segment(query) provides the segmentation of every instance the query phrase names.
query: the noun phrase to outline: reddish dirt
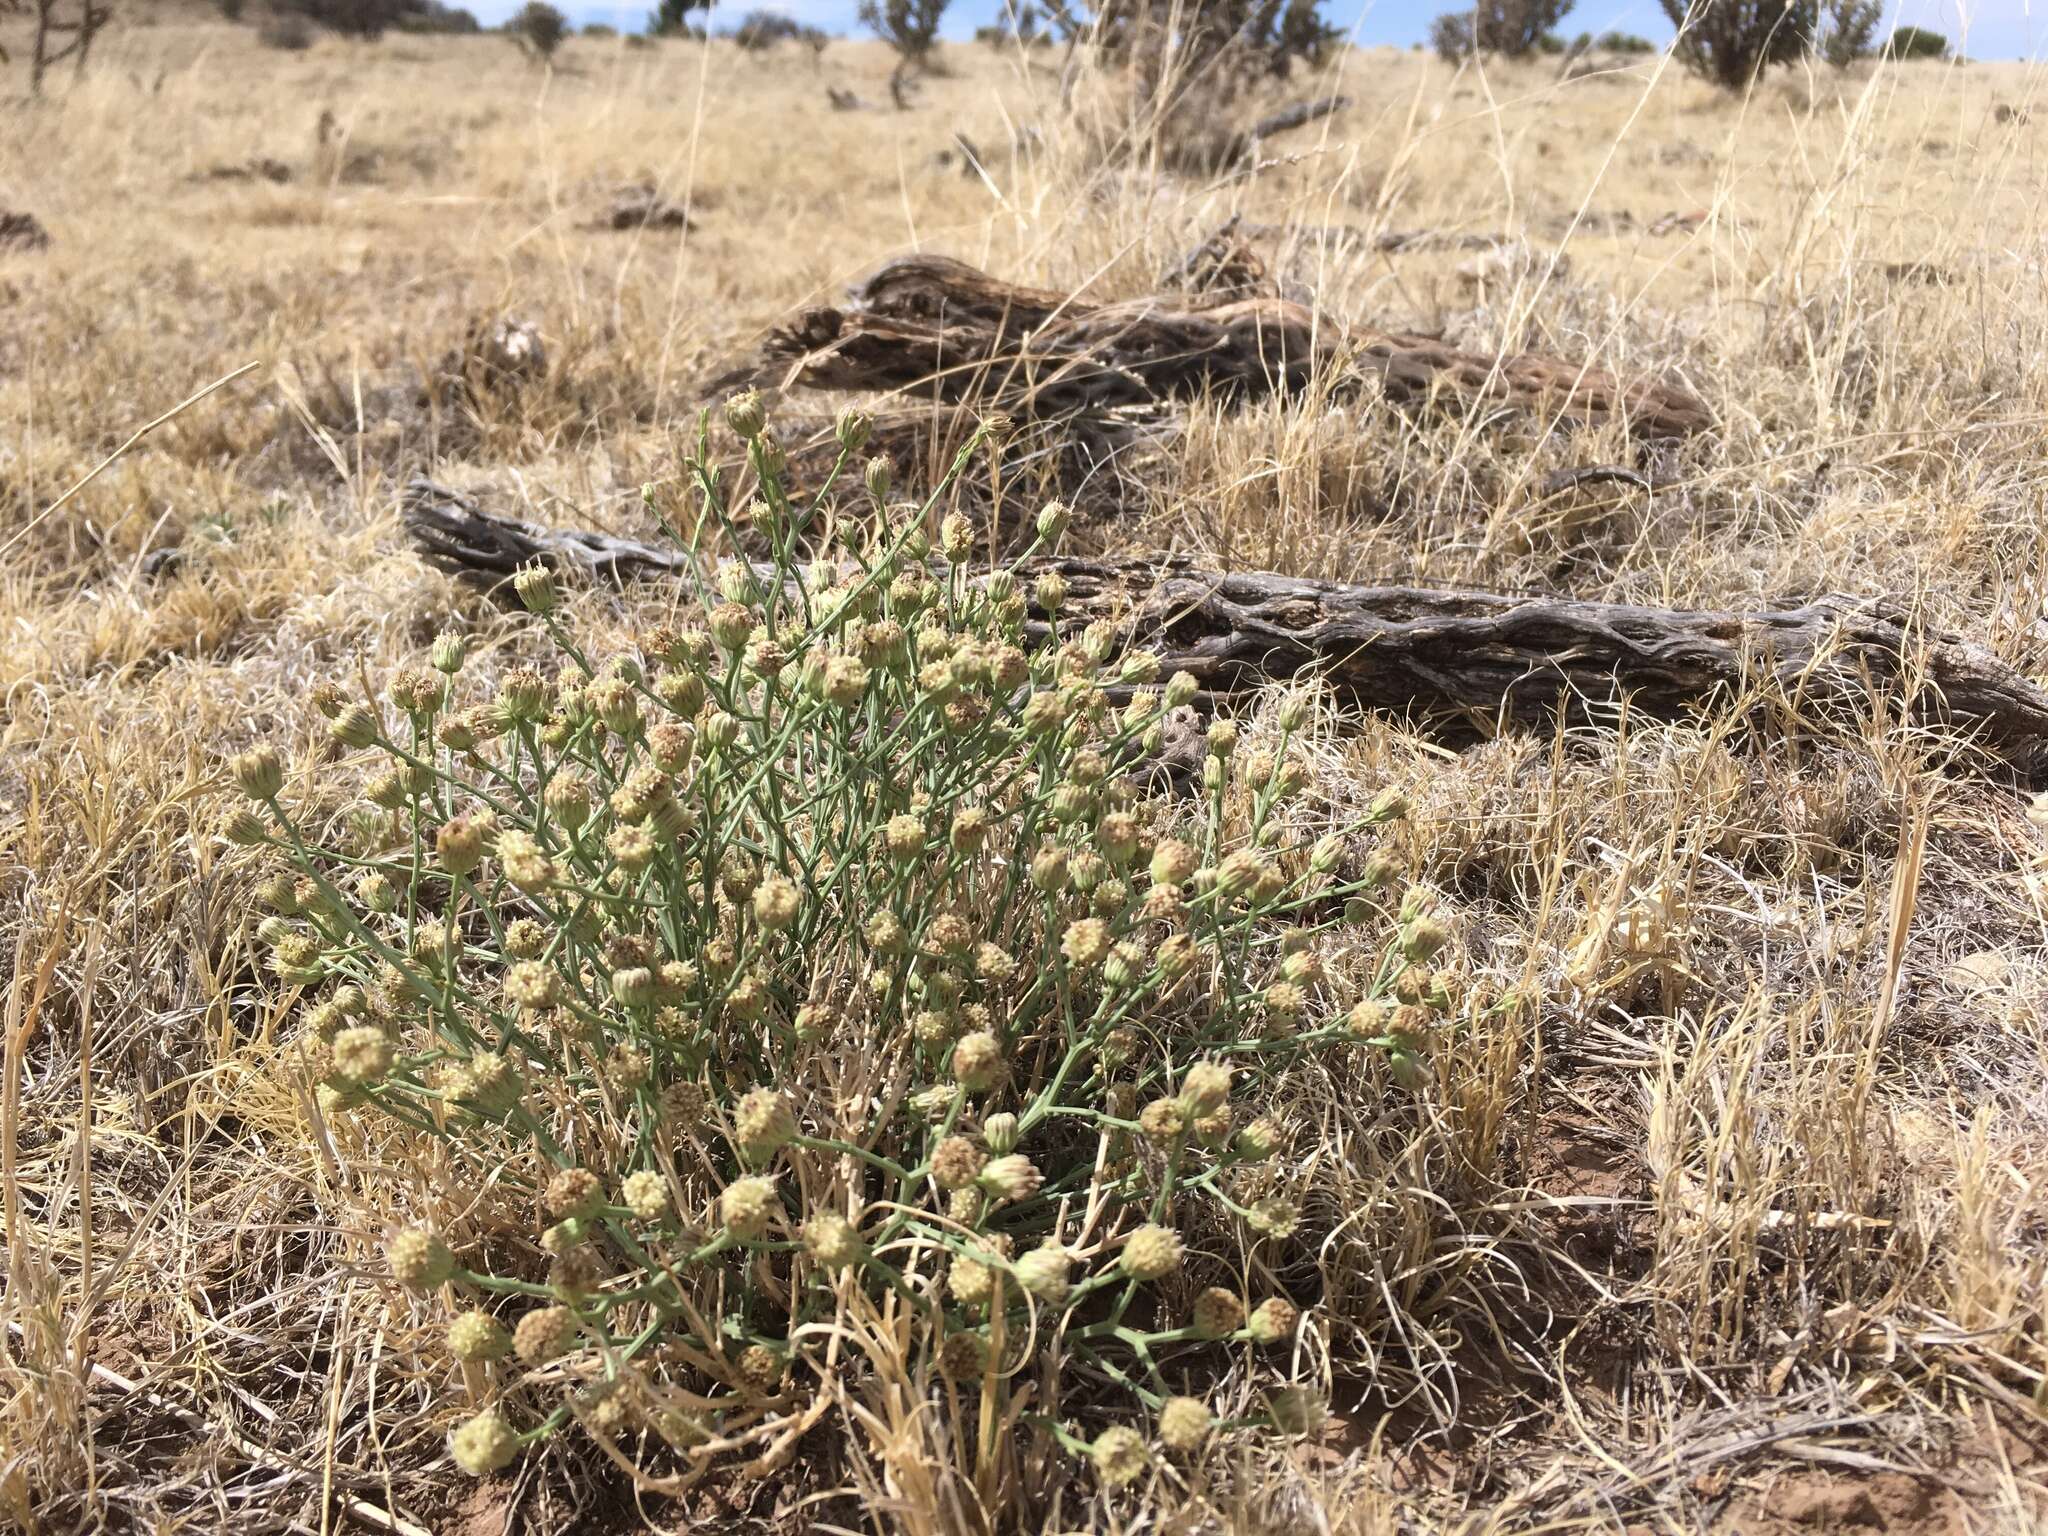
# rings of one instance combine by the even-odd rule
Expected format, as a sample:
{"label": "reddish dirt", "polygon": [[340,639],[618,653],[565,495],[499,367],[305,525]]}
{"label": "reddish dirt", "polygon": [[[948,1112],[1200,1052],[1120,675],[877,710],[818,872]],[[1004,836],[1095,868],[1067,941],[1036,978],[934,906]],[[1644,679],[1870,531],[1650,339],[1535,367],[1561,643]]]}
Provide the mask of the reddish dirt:
{"label": "reddish dirt", "polygon": [[513,1479],[505,1477],[479,1480],[473,1483],[466,1494],[448,1511],[441,1529],[449,1536],[508,1536],[508,1528],[515,1503],[516,1485]]}
{"label": "reddish dirt", "polygon": [[1963,1500],[1939,1481],[1902,1472],[1844,1472],[1823,1468],[1803,1468],[1770,1474],[1758,1493],[1741,1495],[1709,1529],[1718,1536],[1815,1536],[1819,1533],[1881,1533],[1885,1536],[1965,1536],[1970,1529]]}

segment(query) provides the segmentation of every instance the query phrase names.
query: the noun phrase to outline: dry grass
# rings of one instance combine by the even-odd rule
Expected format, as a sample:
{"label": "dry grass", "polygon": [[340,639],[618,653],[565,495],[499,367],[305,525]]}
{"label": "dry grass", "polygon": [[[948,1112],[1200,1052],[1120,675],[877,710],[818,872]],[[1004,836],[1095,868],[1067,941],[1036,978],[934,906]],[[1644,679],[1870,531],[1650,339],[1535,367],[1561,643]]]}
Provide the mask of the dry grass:
{"label": "dry grass", "polygon": [[[540,518],[647,533],[638,487],[669,482],[706,373],[769,320],[910,246],[957,255],[1017,279],[1128,295],[1232,211],[1274,224],[1522,233],[1536,256],[1475,288],[1449,253],[1364,255],[1299,235],[1279,271],[1339,315],[1681,378],[1713,402],[1721,428],[1661,463],[1655,497],[1539,506],[1529,488],[1553,467],[1617,457],[1616,444],[1340,403],[1198,409],[1143,506],[1096,539],[1290,571],[1727,606],[1834,590],[1895,595],[2036,673],[2048,666],[2043,127],[1993,116],[2041,94],[2031,69],[1985,65],[1774,78],[1744,105],[1642,65],[1560,85],[1538,69],[1456,74],[1421,56],[1355,53],[1338,70],[1353,102],[1251,178],[1191,180],[1100,156],[1060,112],[1056,78],[964,45],[913,114],[829,112],[828,81],[886,102],[884,56],[852,44],[809,58],[573,41],[549,77],[491,37],[261,52],[248,29],[171,24],[112,33],[85,81],[6,116],[0,199],[50,228],[48,251],[0,255],[0,685],[0,925],[10,958],[0,1136],[8,1256],[0,1344],[0,1517],[37,1529],[330,1529],[348,1495],[441,1529],[613,1530],[639,1518],[615,1468],[578,1452],[477,1498],[444,1460],[441,1435],[463,1407],[370,1259],[360,1157],[312,1136],[279,1059],[294,1001],[253,963],[252,862],[219,842],[223,756],[261,736],[295,745],[300,783],[326,784],[308,687],[324,674],[386,676],[450,619],[510,655],[521,630],[411,557],[391,515],[396,484],[421,465]],[[1473,1043],[1420,1116],[1351,1081],[1304,1082],[1301,1189],[1328,1235],[1271,1278],[1318,1302],[1298,1370],[1330,1394],[1330,1424],[1279,1450],[1238,1446],[1111,1505],[1059,1460],[1017,1468],[1022,1494],[981,1509],[877,1319],[865,1320],[873,1387],[793,1474],[642,1514],[931,1532],[988,1528],[1462,1529],[2038,1529],[2048,1358],[2048,864],[2016,790],[1951,768],[1945,744],[1874,725],[1767,750],[1715,719],[1448,751],[1388,721],[1358,721],[1321,768],[1340,796],[1404,784],[1418,807],[1387,850],[1455,903],[1474,969],[1541,999],[1524,1024]],[[540,325],[550,362],[524,389],[467,394],[441,377],[475,327],[507,313]],[[689,235],[594,228],[616,186],[647,181],[692,211]],[[258,372],[166,425],[50,517],[31,521],[147,419],[246,362]],[[932,163],[957,127],[992,154],[987,181]],[[587,597],[577,623],[623,634],[634,605]],[[291,179],[212,177],[267,157]],[[1699,210],[1697,229],[1652,236],[1659,215]],[[90,1376],[95,1361],[144,1386],[125,1394]]]}

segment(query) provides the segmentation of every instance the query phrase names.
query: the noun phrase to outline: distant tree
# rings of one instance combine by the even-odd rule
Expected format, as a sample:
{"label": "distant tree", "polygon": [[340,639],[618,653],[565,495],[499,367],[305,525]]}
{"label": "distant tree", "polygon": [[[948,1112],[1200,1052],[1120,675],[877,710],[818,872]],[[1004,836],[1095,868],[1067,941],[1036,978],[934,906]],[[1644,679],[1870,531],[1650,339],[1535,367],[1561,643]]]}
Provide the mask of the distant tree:
{"label": "distant tree", "polygon": [[1429,30],[1429,40],[1432,50],[1446,62],[1457,63],[1467,59],[1475,52],[1473,19],[1469,12],[1449,12],[1440,14],[1432,20]]}
{"label": "distant tree", "polygon": [[30,94],[40,95],[47,71],[67,59],[74,61],[74,76],[82,75],[95,40],[112,19],[113,11],[107,0],[79,0],[74,7],[59,0],[32,0],[33,30],[30,59]]}
{"label": "distant tree", "polygon": [[469,10],[441,3],[441,0],[408,0],[408,4],[394,23],[396,29],[409,33],[434,34],[475,34],[482,30],[478,18]]}
{"label": "distant tree", "polygon": [[647,31],[654,36],[675,36],[692,34],[693,29],[687,18],[694,11],[710,12],[710,0],[658,0],[657,8],[649,15]]}
{"label": "distant tree", "polygon": [[1949,55],[1949,45],[1944,35],[1931,30],[1915,26],[1901,26],[1887,39],[1881,51],[1884,58],[1899,60],[1924,59],[1943,59]]}
{"label": "distant tree", "polygon": [[617,28],[609,24],[600,22],[585,23],[581,30],[581,35],[587,38],[603,40],[617,38]]}
{"label": "distant tree", "polygon": [[290,52],[305,51],[313,46],[315,39],[314,29],[301,14],[274,14],[258,28],[257,39],[263,47]]}
{"label": "distant tree", "polygon": [[1729,90],[1745,90],[1772,65],[1793,62],[1813,49],[1819,29],[1819,0],[1660,0],[1662,8],[1679,31],[1674,47],[1677,57],[1691,70]]}
{"label": "distant tree", "polygon": [[1052,17],[1069,37],[1083,35],[1112,59],[1165,74],[1164,62],[1171,59],[1173,73],[1183,76],[1286,74],[1297,60],[1313,67],[1322,63],[1345,34],[1322,17],[1319,0],[1097,0],[1092,9],[1082,10],[1065,0],[1045,0]]}
{"label": "distant tree", "polygon": [[1824,0],[1823,26],[1819,39],[1819,52],[1831,65],[1841,69],[1854,61],[1870,56],[1877,29],[1882,19],[1884,0]]}
{"label": "distant tree", "polygon": [[1029,0],[1019,4],[1006,5],[995,24],[976,28],[976,41],[992,46],[1000,46],[1012,41],[1026,47],[1046,46],[1051,42],[1051,33],[1039,11]]}
{"label": "distant tree", "polygon": [[756,10],[746,14],[729,35],[743,49],[749,51],[765,51],[779,42],[800,40],[806,29],[792,17],[783,13],[765,10]]}
{"label": "distant tree", "polygon": [[1574,0],[1481,0],[1469,9],[1443,14],[1432,23],[1431,44],[1444,58],[1457,60],[1476,52],[1519,58],[1535,52],[1562,53],[1565,46],[1554,30],[1572,8]]}
{"label": "distant tree", "polygon": [[937,48],[939,26],[949,0],[860,0],[858,11],[860,21],[894,49],[902,63],[917,66],[925,64]]}
{"label": "distant tree", "polygon": [[1645,55],[1659,52],[1657,45],[1638,35],[1610,30],[1599,35],[1592,44],[1596,50],[1627,55]]}
{"label": "distant tree", "polygon": [[270,10],[284,16],[302,16],[312,24],[349,37],[383,37],[388,30],[403,33],[477,33],[484,30],[470,11],[438,0],[270,0]]}
{"label": "distant tree", "polygon": [[541,62],[550,61],[570,31],[568,17],[546,0],[529,0],[521,9],[505,23],[505,31],[526,51]]}
{"label": "distant tree", "polygon": [[301,16],[316,25],[343,35],[367,39],[378,38],[385,30],[398,26],[413,8],[403,0],[273,0],[273,9],[284,14]]}

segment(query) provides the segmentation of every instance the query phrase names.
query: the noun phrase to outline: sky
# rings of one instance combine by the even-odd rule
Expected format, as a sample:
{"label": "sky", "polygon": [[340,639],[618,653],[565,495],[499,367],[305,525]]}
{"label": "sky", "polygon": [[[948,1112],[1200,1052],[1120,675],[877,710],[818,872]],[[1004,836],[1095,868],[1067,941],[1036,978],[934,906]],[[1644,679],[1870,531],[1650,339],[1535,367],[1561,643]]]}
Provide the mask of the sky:
{"label": "sky", "polygon": [[[1887,18],[1940,31],[1969,56],[1982,59],[2033,59],[2048,55],[2048,0],[1893,0]],[[1324,11],[1333,21],[1352,24],[1358,44],[1408,46],[1424,39],[1430,21],[1439,11],[1454,8],[1455,0],[1362,0],[1326,0]],[[1672,30],[1656,0],[1579,0],[1561,29],[1569,34],[1622,30],[1665,42]],[[721,0],[713,20],[722,15],[727,25],[756,8],[776,11],[833,32],[856,33],[855,0]],[[603,21],[630,28],[640,25],[654,0],[556,0],[578,22]],[[943,29],[946,36],[965,38],[1000,12],[1003,0],[951,0]],[[489,26],[517,11],[523,0],[460,0]]]}

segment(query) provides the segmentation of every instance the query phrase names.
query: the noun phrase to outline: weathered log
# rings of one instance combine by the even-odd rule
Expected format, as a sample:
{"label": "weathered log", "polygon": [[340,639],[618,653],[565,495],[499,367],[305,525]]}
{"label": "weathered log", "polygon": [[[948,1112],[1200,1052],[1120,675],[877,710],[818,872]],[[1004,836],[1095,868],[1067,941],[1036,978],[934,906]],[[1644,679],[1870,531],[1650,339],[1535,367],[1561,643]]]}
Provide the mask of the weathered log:
{"label": "weathered log", "polygon": [[1530,354],[1495,359],[1459,350],[1433,338],[1347,326],[1302,304],[1267,295],[1207,304],[1158,296],[1108,303],[1007,283],[946,257],[910,256],[890,261],[856,288],[849,306],[813,308],[771,332],[754,356],[710,384],[713,391],[754,384],[834,390],[911,390],[954,402],[976,401],[1019,415],[1093,411],[1214,393],[1240,399],[1298,392],[1318,377],[1341,389],[1373,378],[1391,399],[1410,404],[1443,398],[1466,409],[1511,408],[1578,423],[1622,418],[1642,438],[1670,438],[1705,429],[1712,419],[1703,403],[1681,390],[1647,381],[1625,384],[1608,373]]}
{"label": "weathered log", "polygon": [[[1156,561],[1052,558],[1027,571],[1057,570],[1068,583],[1062,624],[1104,619],[1160,654],[1166,670],[1187,670],[1212,694],[1227,694],[1314,672],[1358,706],[1417,715],[1466,734],[1567,721],[1613,724],[1623,712],[1668,720],[1729,711],[1788,732],[1819,719],[1855,725],[1872,719],[1880,699],[1892,718],[1950,729],[2035,782],[2048,774],[2048,693],[1980,646],[1926,629],[1888,603],[1831,596],[1800,607],[1749,612],[1703,611],[1466,591],[1349,585],[1266,573],[1207,571],[1179,558]],[[503,519],[428,481],[414,481],[403,498],[406,523],[426,559],[475,581],[501,585],[523,564],[536,560],[611,584],[680,573],[690,557],[675,549]]]}
{"label": "weathered log", "polygon": [[1350,105],[1350,99],[1339,94],[1293,104],[1258,121],[1247,132],[1247,138],[1256,141],[1296,129],[1345,109]]}

